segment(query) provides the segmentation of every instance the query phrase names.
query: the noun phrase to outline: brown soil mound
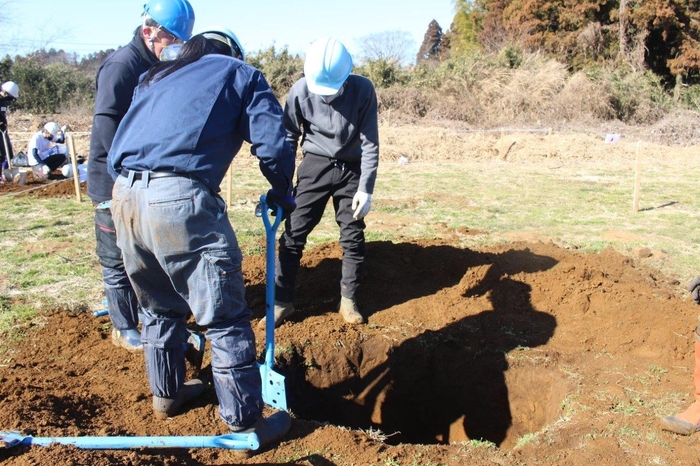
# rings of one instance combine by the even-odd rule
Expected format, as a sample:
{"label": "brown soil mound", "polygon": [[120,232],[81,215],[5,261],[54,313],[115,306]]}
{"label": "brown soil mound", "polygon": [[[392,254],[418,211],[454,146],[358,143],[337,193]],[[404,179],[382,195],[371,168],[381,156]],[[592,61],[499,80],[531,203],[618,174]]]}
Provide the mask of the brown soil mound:
{"label": "brown soil mound", "polygon": [[[367,266],[359,303],[370,323],[360,326],[346,326],[336,312],[341,251],[331,244],[307,251],[299,278],[298,313],[276,331],[277,370],[285,375],[288,403],[296,418],[290,435],[277,447],[245,459],[230,450],[202,449],[80,450],[70,446],[34,447],[19,446],[0,451],[0,461],[9,465],[68,464],[194,465],[253,464],[329,465],[546,464],[696,464],[698,439],[661,432],[656,423],[659,415],[689,403],[692,371],[691,332],[698,308],[676,292],[679,287],[610,249],[596,255],[583,255],[545,243],[516,243],[475,252],[439,242],[377,242],[368,243]],[[177,436],[225,434],[227,429],[218,419],[216,397],[212,386],[182,414],[162,422],[153,418],[142,358],[111,346],[108,318],[57,310],[33,322],[23,341],[0,363],[0,427],[35,436]],[[257,256],[244,260],[248,298],[257,320],[265,311],[265,257]],[[209,383],[211,374],[206,355],[204,377]],[[264,350],[264,333],[258,332],[258,348]]]}

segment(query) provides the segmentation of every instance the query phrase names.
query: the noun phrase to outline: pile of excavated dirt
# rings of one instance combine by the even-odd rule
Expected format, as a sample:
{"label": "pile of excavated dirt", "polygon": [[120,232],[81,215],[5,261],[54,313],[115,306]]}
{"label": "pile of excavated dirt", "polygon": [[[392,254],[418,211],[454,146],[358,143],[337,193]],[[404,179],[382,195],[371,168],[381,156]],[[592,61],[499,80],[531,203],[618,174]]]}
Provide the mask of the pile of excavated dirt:
{"label": "pile of excavated dirt", "polygon": [[[516,243],[477,251],[460,249],[443,242],[368,243],[367,269],[358,303],[369,318],[368,325],[348,326],[336,312],[341,250],[330,244],[307,251],[299,278],[298,313],[277,330],[277,371],[285,376],[288,402],[295,419],[292,431],[279,446],[246,459],[232,451],[214,449],[79,450],[71,446],[17,447],[0,451],[0,460],[9,465],[62,464],[202,465],[245,464],[341,465],[358,464],[534,464],[601,465],[644,464],[657,457],[659,464],[691,464],[697,460],[697,439],[663,432],[657,428],[658,403],[670,409],[690,402],[692,363],[691,326],[698,311],[694,303],[672,291],[677,285],[612,250],[587,256],[544,243]],[[57,309],[35,320],[11,354],[4,356],[0,368],[0,427],[36,436],[177,436],[225,434],[227,429],[218,417],[207,351],[203,376],[209,385],[204,395],[179,415],[162,422],[153,418],[142,357],[112,347],[107,318]],[[244,260],[248,299],[257,320],[265,311],[265,258],[255,255]],[[264,334],[256,329],[260,353],[264,346]],[[674,393],[684,395],[664,403]]]}

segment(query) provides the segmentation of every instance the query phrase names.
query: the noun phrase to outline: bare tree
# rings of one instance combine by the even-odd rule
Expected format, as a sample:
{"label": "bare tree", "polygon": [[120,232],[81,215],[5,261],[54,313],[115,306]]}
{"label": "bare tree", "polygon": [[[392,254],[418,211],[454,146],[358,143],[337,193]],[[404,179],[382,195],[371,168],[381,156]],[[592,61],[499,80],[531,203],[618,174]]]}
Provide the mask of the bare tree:
{"label": "bare tree", "polygon": [[400,65],[407,64],[411,55],[410,51],[414,48],[415,44],[409,32],[396,30],[370,34],[357,40],[358,48],[360,51],[358,59],[362,62],[369,62],[382,60]]}
{"label": "bare tree", "polygon": [[[0,0],[0,52],[3,54],[12,54],[16,53],[47,49],[51,44],[59,39],[71,36],[61,29],[61,26],[56,24],[53,17],[44,18],[43,21],[36,26],[32,26],[31,34],[18,34],[19,26],[15,24],[15,19],[14,11],[18,0]],[[41,15],[36,18],[43,18]]]}
{"label": "bare tree", "polygon": [[627,19],[626,15],[627,11],[627,0],[620,0],[619,11],[619,48],[618,55],[621,59],[625,58],[627,51]]}

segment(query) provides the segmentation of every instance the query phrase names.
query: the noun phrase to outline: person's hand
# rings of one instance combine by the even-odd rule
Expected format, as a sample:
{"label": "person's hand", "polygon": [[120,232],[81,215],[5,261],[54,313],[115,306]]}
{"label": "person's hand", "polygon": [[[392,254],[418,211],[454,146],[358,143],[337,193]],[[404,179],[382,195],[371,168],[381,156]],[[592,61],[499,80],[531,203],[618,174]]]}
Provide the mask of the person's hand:
{"label": "person's hand", "polygon": [[279,195],[274,189],[270,189],[266,195],[266,201],[268,208],[272,210],[272,215],[276,217],[277,211],[277,206],[281,207],[283,212],[282,219],[287,219],[296,208],[296,204],[293,196],[290,195],[284,196]]}
{"label": "person's hand", "polygon": [[690,292],[693,299],[697,304],[700,304],[700,276],[696,276],[687,286],[687,291]]}
{"label": "person's hand", "polygon": [[34,175],[39,179],[43,181],[47,179],[50,172],[50,171],[49,167],[42,163],[35,165],[32,167]]}
{"label": "person's hand", "polygon": [[353,218],[356,220],[362,219],[369,213],[371,206],[371,196],[373,195],[361,191],[357,191],[352,200]]}

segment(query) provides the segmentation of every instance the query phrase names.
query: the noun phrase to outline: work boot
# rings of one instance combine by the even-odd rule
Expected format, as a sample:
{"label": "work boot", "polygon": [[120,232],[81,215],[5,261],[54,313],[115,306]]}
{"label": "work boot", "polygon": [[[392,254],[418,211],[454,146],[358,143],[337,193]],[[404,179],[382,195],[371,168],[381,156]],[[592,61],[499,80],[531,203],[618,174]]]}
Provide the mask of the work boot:
{"label": "work boot", "polygon": [[[295,308],[291,302],[287,302],[275,301],[274,308],[275,327],[277,327],[287,318],[295,312]],[[263,317],[258,324],[258,328],[265,329],[266,325],[266,317]]]}
{"label": "work boot", "polygon": [[[259,450],[263,449],[279,442],[290,430],[292,421],[290,415],[285,411],[279,411],[266,418],[262,417],[251,427],[246,429],[240,429],[236,427],[229,426],[232,432],[246,434],[253,433],[257,434],[260,443]],[[252,453],[250,450],[239,450],[238,453],[245,455]]]}
{"label": "work boot", "polygon": [[196,332],[190,332],[187,341],[184,343],[185,347],[185,355],[186,361],[190,363],[196,374],[198,374],[201,369],[205,346],[205,338],[203,335]]}
{"label": "work boot", "polygon": [[153,396],[153,411],[157,419],[164,419],[176,415],[182,405],[202,394],[204,387],[203,382],[198,379],[193,379],[184,383],[176,395],[172,398]]}
{"label": "work boot", "polygon": [[347,323],[355,325],[364,323],[364,317],[360,313],[357,305],[355,300],[351,298],[341,297],[339,312],[343,318]]}
{"label": "work boot", "polygon": [[694,346],[694,356],[695,360],[694,377],[693,376],[695,391],[694,389],[695,402],[687,409],[683,413],[665,417],[661,419],[662,428],[682,435],[689,435],[700,430],[700,344],[698,332],[700,326],[696,331]]}
{"label": "work boot", "polygon": [[143,351],[143,345],[140,340],[141,336],[139,330],[134,328],[121,330],[113,327],[112,330],[112,341],[115,346],[121,347],[131,352],[136,352]]}

